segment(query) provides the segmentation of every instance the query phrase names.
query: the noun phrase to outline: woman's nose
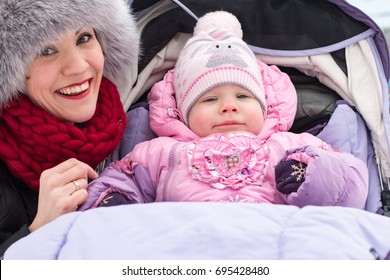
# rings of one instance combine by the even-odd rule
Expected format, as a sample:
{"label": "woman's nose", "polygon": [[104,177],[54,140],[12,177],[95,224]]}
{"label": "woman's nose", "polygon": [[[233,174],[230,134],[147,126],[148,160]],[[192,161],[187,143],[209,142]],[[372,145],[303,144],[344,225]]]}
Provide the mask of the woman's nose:
{"label": "woman's nose", "polygon": [[82,53],[76,50],[76,51],[69,52],[65,57],[64,55],[63,64],[64,62],[63,73],[65,75],[76,75],[81,74],[87,70],[89,66],[88,62],[87,62]]}

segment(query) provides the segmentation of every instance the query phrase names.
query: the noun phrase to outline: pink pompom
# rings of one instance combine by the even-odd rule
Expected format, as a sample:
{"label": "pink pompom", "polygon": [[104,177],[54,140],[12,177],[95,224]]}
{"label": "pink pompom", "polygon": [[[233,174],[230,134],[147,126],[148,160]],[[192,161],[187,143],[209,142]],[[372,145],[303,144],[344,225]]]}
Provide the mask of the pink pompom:
{"label": "pink pompom", "polygon": [[206,14],[199,19],[194,29],[194,35],[216,29],[224,29],[236,35],[237,37],[242,38],[243,34],[240,23],[236,17],[232,14],[228,12],[224,11],[217,11],[215,12],[211,12]]}

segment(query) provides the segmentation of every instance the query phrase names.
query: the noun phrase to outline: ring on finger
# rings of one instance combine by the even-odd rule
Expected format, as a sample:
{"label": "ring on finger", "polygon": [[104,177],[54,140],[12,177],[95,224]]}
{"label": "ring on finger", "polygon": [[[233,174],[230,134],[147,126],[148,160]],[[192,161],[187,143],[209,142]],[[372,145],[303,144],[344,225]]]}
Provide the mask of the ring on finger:
{"label": "ring on finger", "polygon": [[76,191],[80,190],[80,185],[78,181],[77,180],[73,180],[72,182],[76,187]]}

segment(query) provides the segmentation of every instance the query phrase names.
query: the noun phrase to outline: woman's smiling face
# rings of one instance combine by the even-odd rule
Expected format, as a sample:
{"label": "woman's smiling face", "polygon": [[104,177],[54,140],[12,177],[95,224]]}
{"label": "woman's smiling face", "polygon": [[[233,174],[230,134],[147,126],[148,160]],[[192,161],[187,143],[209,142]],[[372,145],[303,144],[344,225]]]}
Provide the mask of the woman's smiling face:
{"label": "woman's smiling face", "polygon": [[56,41],[45,47],[33,61],[28,71],[26,83],[27,90],[26,94],[34,104],[63,121],[74,123],[81,123],[90,119],[93,115],[96,109],[97,100],[104,67],[104,56],[100,45],[92,28],[83,28],[83,29],[66,33]]}

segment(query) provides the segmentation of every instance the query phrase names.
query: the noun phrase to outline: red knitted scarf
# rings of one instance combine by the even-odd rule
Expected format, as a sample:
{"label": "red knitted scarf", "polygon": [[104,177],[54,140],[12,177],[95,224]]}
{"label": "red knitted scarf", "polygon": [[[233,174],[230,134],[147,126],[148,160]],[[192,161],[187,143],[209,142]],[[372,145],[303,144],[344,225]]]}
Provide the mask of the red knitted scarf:
{"label": "red knitted scarf", "polygon": [[11,103],[0,115],[0,159],[6,163],[11,172],[21,179],[32,189],[39,190],[39,180],[41,172],[71,158],[76,158],[94,168],[114,151],[120,140],[126,124],[126,118],[116,86],[107,79],[103,78],[98,99],[96,111],[93,117],[79,128],[74,125],[62,122],[55,117],[43,110],[36,107],[27,97],[23,96],[16,101]]}

